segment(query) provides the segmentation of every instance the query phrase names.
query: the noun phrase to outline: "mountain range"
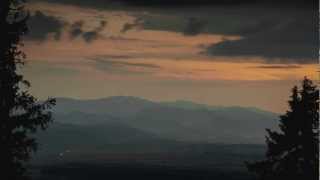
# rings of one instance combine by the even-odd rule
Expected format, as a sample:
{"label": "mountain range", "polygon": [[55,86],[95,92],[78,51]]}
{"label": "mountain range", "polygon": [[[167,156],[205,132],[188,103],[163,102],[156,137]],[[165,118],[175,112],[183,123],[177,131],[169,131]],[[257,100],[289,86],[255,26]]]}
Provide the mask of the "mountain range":
{"label": "mountain range", "polygon": [[183,144],[264,144],[265,128],[277,129],[277,114],[253,108],[243,107],[220,107],[194,103],[189,101],[159,102],[155,102],[140,98],[123,96],[117,96],[102,99],[88,100],[78,100],[67,98],[57,98],[57,104],[53,110],[54,122],[47,131],[38,134],[41,146],[47,151],[58,152],[70,149],[79,149],[86,151],[100,150],[102,151],[114,149],[116,151],[126,150],[131,151],[138,151],[147,149],[155,151],[160,150],[166,151],[174,146],[176,148]]}

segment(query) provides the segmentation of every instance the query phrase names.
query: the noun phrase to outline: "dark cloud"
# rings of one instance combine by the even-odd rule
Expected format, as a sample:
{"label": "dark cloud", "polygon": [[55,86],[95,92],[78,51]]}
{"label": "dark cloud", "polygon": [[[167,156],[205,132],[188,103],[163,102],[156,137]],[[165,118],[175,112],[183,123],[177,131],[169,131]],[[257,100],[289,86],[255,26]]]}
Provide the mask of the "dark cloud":
{"label": "dark cloud", "polygon": [[100,37],[104,37],[99,33],[104,30],[104,29],[107,25],[107,22],[105,21],[100,21],[100,25],[94,29],[90,31],[87,31],[83,30],[84,22],[84,21],[80,20],[75,22],[71,25],[69,34],[70,34],[71,39],[74,39],[80,37],[88,43],[89,43],[93,41],[98,39]]}
{"label": "dark cloud", "polygon": [[135,24],[128,23],[124,24],[124,25],[122,29],[121,28],[121,33],[125,33],[130,30],[135,28],[137,25]]}
{"label": "dark cloud", "polygon": [[125,33],[130,30],[135,29],[135,28],[140,26],[140,24],[131,23],[128,23],[124,24],[124,25],[122,29],[121,28],[121,33]]}
{"label": "dark cloud", "polygon": [[294,5],[298,5],[302,6],[307,5],[317,5],[317,1],[305,0],[89,0],[34,0],[32,1],[46,1],[50,2],[70,4],[89,7],[100,8],[107,8],[113,5],[120,5],[127,4],[125,5],[148,6],[186,6],[209,5],[234,5],[245,4],[268,3],[273,5],[278,4],[282,4],[291,6]]}
{"label": "dark cloud", "polygon": [[28,21],[29,31],[28,36],[27,34],[27,39],[35,40],[39,41],[43,41],[47,38],[49,34],[52,34],[56,40],[59,40],[61,36],[63,30],[66,23],[62,20],[58,18],[51,16],[45,14],[40,11],[36,11],[35,13],[31,15]]}
{"label": "dark cloud", "polygon": [[211,56],[252,57],[256,56],[263,57],[269,63],[316,63],[318,58],[318,42],[319,38],[318,29],[318,11],[310,8],[306,9],[299,9],[290,7],[279,7],[275,8],[270,6],[261,6],[255,5],[246,7],[242,6],[230,8],[215,7],[193,8],[176,8],[175,10],[157,11],[156,15],[151,13],[141,16],[144,20],[144,29],[151,30],[173,31],[183,33],[186,35],[196,35],[200,33],[216,34],[229,36],[230,35],[242,36],[242,39],[233,41],[229,40],[210,46],[204,53]]}
{"label": "dark cloud", "polygon": [[[136,14],[136,17],[140,18],[142,23],[141,27],[148,30],[153,30],[172,31],[182,33],[187,36],[194,36],[203,33],[210,33],[210,26],[209,22],[212,21],[212,17],[207,15],[203,16],[202,11],[204,9],[199,9],[195,8],[187,10],[177,8],[175,13],[171,11],[169,12],[161,12],[145,14]],[[212,14],[213,9],[205,9],[208,14]]]}
{"label": "dark cloud", "polygon": [[[156,13],[138,13],[139,22],[130,23],[124,25],[122,31],[123,33],[141,26],[145,29],[155,30],[174,31],[182,33],[186,35],[196,35],[200,33],[205,33],[227,35],[238,35],[244,38],[234,41],[226,41],[210,46],[204,53],[213,56],[232,56],[236,57],[241,56],[247,57],[254,56],[265,57],[267,63],[313,63],[317,62],[318,56],[318,42],[319,38],[318,29],[318,11],[313,9],[308,8],[308,10],[297,8],[289,8],[284,6],[280,6],[276,9],[272,7],[268,6],[264,9],[257,5],[250,6],[233,6],[231,9],[226,6],[220,6],[217,8],[203,10],[199,8],[172,8],[169,12],[167,9],[155,10]],[[103,36],[100,34],[102,25],[92,30],[85,30],[78,24],[75,28],[71,28],[70,35],[75,38],[80,37],[89,43]],[[95,0],[91,1],[79,0],[56,0],[53,2],[68,3],[76,3],[87,6],[96,5],[102,8],[108,5],[107,0]],[[280,0],[280,2],[298,2],[302,3],[302,0],[295,0],[291,1],[285,0]],[[201,4],[202,2],[194,0],[186,3],[190,3]],[[171,1],[161,1],[162,4],[170,4]],[[158,8],[144,8],[151,11]],[[178,3],[183,1],[175,0],[173,4]],[[150,1],[151,5],[154,2],[160,3],[160,1]],[[225,2],[232,2],[238,4],[231,0]],[[147,2],[142,0],[138,2]],[[236,2],[245,2],[241,0]],[[305,13],[306,10],[311,13]],[[213,4],[217,1],[212,1]]]}
{"label": "dark cloud", "polygon": [[154,71],[161,68],[160,66],[153,64],[146,63],[130,62],[118,61],[114,60],[110,60],[98,58],[93,58],[89,59],[95,62],[95,68],[101,71],[107,72],[115,74],[124,74],[137,75],[154,73]]}
{"label": "dark cloud", "polygon": [[275,19],[271,24],[263,24],[256,26],[256,29],[252,29],[248,32],[241,32],[245,34],[243,39],[232,41],[224,41],[218,44],[213,45],[207,49],[208,54],[214,56],[256,56],[265,57],[268,63],[275,63],[279,62],[284,63],[317,63],[318,55],[318,45],[319,41],[318,26],[318,21],[316,16],[310,16],[312,15],[304,16],[303,15],[298,17],[293,17],[290,19],[278,21]]}
{"label": "dark cloud", "polygon": [[105,60],[94,58],[96,59],[92,59],[93,61],[114,67],[114,66],[123,67],[136,67],[145,68],[160,69],[161,67],[157,65],[148,63],[144,63],[128,62],[121,61],[109,60]]}
{"label": "dark cloud", "polygon": [[157,5],[168,6],[184,6],[193,5],[191,6],[200,5],[212,5],[223,4],[234,5],[252,3],[268,3],[275,4],[273,3],[282,4],[288,4],[286,5],[295,4],[303,4],[301,5],[316,4],[314,2],[306,0],[119,0],[121,1],[129,4],[140,5],[154,5],[159,6]]}
{"label": "dark cloud", "polygon": [[123,41],[127,41],[138,42],[142,42],[155,43],[159,41],[153,40],[147,40],[140,38],[142,39],[138,38],[127,38],[119,36],[110,36],[108,37],[110,40]]}
{"label": "dark cloud", "polygon": [[298,69],[302,67],[298,65],[262,65],[264,66],[260,66],[250,67],[251,68],[266,69]]}
{"label": "dark cloud", "polygon": [[94,30],[98,32],[99,32],[103,30],[105,30],[103,29],[107,26],[108,22],[104,20],[101,20],[100,22],[100,26],[99,26]]}
{"label": "dark cloud", "polygon": [[78,37],[82,35],[80,34],[83,34],[83,30],[82,30],[84,23],[84,21],[80,20],[81,21],[77,21],[71,25],[70,31],[69,33],[71,38],[73,39]]}
{"label": "dark cloud", "polygon": [[203,32],[204,28],[205,28],[207,23],[203,21],[193,17],[189,17],[191,18],[188,18],[186,25],[183,31],[184,34],[187,35],[191,36],[196,35],[197,35]]}
{"label": "dark cloud", "polygon": [[82,38],[88,43],[90,43],[95,40],[98,39],[99,35],[98,32],[94,31],[87,31],[89,32],[85,32],[82,34]]}
{"label": "dark cloud", "polygon": [[[66,4],[71,5],[75,5],[84,7],[99,8],[107,8],[110,4],[111,3],[115,3],[111,0],[31,0],[29,1],[36,2],[44,2],[42,1],[53,3]],[[115,4],[117,4],[116,2]]]}
{"label": "dark cloud", "polygon": [[176,8],[175,10],[157,11],[156,15],[151,13],[141,16],[144,20],[144,29],[151,30],[173,31],[183,33],[186,35],[196,35],[200,33],[216,34],[229,36],[230,35],[242,36],[242,39],[233,41],[229,40],[210,46],[204,53],[211,56],[251,57],[255,56],[264,57],[267,63],[316,63],[318,58],[318,43],[319,39],[318,28],[318,11],[311,8],[303,9],[288,7],[278,7],[255,5],[246,7],[244,6],[226,8],[226,6],[216,7],[190,8]]}
{"label": "dark cloud", "polygon": [[143,18],[139,17],[141,18],[137,18],[133,23],[125,23],[122,28],[121,31],[121,33],[125,33],[130,30],[134,29],[138,29],[142,27],[143,27]]}

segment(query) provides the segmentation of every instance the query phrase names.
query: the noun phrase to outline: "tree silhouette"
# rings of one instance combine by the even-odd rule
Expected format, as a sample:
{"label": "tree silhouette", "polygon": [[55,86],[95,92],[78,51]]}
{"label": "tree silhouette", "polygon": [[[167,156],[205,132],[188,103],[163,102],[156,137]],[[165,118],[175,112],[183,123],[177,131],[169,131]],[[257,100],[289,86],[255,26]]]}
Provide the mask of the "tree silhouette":
{"label": "tree silhouette", "polygon": [[292,94],[289,103],[290,110],[284,115],[280,116],[280,125],[279,125],[281,132],[277,132],[267,129],[268,135],[266,140],[267,146],[266,160],[250,164],[250,163],[247,164],[248,170],[255,173],[260,180],[282,180],[286,179],[295,180],[300,180],[304,179],[309,180],[315,180],[319,178],[319,122],[319,92],[316,86],[312,82],[311,80],[304,78],[302,85],[302,89],[299,89],[296,85],[292,90]]}
{"label": "tree silhouette", "polygon": [[24,5],[24,0],[0,0],[0,25],[1,29],[0,36],[0,118],[0,180],[14,180],[27,179],[25,166],[25,162],[29,159],[32,152],[36,150],[37,146],[36,140],[31,136],[39,129],[45,129],[51,120],[51,116],[50,107],[54,105],[55,99],[49,99],[42,103],[36,101],[38,100],[28,92],[29,82],[25,80],[21,74],[18,74],[17,69],[24,65],[25,55],[20,49],[21,44],[21,36],[27,32],[26,22],[28,18],[28,13],[23,9]]}

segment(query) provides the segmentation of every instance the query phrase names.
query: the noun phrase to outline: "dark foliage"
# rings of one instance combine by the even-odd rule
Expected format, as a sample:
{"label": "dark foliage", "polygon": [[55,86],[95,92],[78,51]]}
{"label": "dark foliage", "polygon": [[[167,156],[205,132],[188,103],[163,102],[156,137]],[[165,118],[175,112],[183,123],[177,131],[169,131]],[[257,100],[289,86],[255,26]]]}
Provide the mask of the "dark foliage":
{"label": "dark foliage", "polygon": [[89,6],[100,7],[107,6],[111,3],[116,4],[124,4],[144,6],[188,6],[209,5],[236,5],[261,4],[270,4],[276,6],[294,6],[298,7],[305,6],[310,6],[316,8],[319,1],[303,0],[90,0],[92,1],[86,0],[47,0],[45,1],[63,3],[68,4],[72,4],[84,6]]}
{"label": "dark foliage", "polygon": [[59,179],[92,180],[108,179],[121,180],[151,180],[149,179],[156,180],[253,180],[252,176],[250,176],[246,171],[232,170],[228,169],[228,170],[215,169],[211,168],[211,169],[181,167],[177,167],[162,165],[155,165],[133,164],[123,164],[119,165],[83,163],[65,163],[67,164],[62,164],[47,166],[43,166],[40,171],[37,171],[38,176],[35,176],[34,180],[55,180]]}
{"label": "dark foliage", "polygon": [[266,155],[266,160],[258,162],[252,164],[248,164],[248,170],[256,173],[261,180],[281,180],[285,179],[296,180],[306,179],[311,180],[315,180],[319,178],[319,100],[319,92],[316,86],[309,79],[305,78],[303,81],[301,90],[297,87],[293,87],[292,92],[291,99],[289,103],[290,110],[284,115],[280,116],[280,126],[281,132],[277,132],[267,129],[268,135],[266,142],[267,142],[268,149]]}
{"label": "dark foliage", "polygon": [[[121,0],[120,1],[133,5],[156,6],[188,6],[209,5],[240,5],[261,4],[270,4],[276,6],[283,6],[304,7],[311,7],[315,9],[315,7],[317,7],[318,3],[317,1],[305,0]],[[95,0],[98,1],[107,1],[105,0]],[[115,1],[116,0],[111,0],[111,1]]]}
{"label": "dark foliage", "polygon": [[35,140],[31,135],[39,129],[45,129],[50,121],[51,119],[51,113],[47,110],[55,103],[55,99],[49,99],[43,103],[39,103],[27,90],[30,85],[28,81],[24,80],[23,76],[17,73],[17,69],[24,64],[25,54],[18,48],[22,45],[20,39],[27,31],[26,22],[28,18],[28,13],[23,10],[24,0],[0,0],[0,27],[1,27],[0,42],[0,126],[0,180],[8,180],[27,179],[26,172],[24,165],[26,161],[30,158],[31,153],[36,150],[37,144]]}

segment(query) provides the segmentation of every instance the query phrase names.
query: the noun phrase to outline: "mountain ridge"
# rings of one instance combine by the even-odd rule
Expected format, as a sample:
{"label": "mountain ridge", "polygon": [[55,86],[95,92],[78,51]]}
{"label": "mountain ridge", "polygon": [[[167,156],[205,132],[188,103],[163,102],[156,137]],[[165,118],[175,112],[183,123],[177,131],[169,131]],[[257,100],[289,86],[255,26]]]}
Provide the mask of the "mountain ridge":
{"label": "mountain ridge", "polygon": [[268,113],[272,113],[276,115],[278,115],[278,113],[273,112],[255,107],[247,106],[243,106],[233,105],[229,106],[215,105],[207,105],[209,104],[195,102],[188,100],[179,99],[171,101],[155,101],[144,98],[133,96],[110,96],[108,97],[99,98],[85,99],[81,99],[65,97],[58,97],[56,98],[57,102],[62,101],[84,102],[92,102],[97,101],[95,102],[114,101],[122,102],[125,101],[137,101],[152,104],[156,104],[160,105],[177,107],[182,108],[192,108],[190,107],[199,108],[206,108],[212,110],[214,109],[217,110],[225,109],[230,108],[237,108],[250,110],[258,112]]}
{"label": "mountain ridge", "polygon": [[166,139],[196,143],[257,143],[261,144],[264,143],[264,129],[268,128],[272,129],[276,128],[276,124],[277,114],[257,109],[241,107],[219,107],[190,102],[191,101],[180,100],[172,102],[155,102],[141,98],[129,96],[117,96],[100,99],[82,100],[63,98],[57,98],[57,105],[53,112],[56,121],[62,123],[69,123],[79,125],[89,125],[98,124],[102,125],[106,123],[121,123],[144,132],[150,133]]}

